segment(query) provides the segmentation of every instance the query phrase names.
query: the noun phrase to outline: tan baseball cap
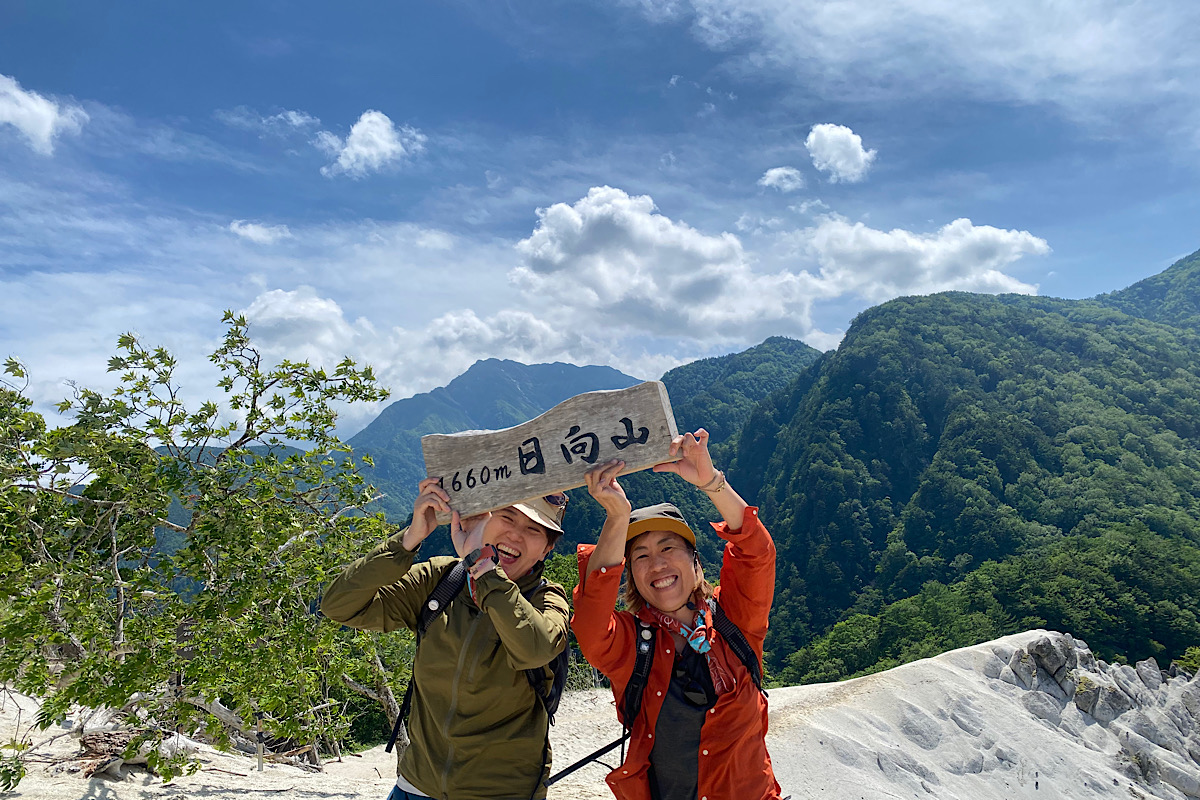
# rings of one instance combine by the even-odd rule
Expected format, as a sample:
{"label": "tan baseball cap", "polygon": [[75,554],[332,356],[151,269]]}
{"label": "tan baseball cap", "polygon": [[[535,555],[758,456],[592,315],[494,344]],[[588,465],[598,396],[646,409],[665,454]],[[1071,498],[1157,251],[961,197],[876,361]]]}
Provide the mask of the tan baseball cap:
{"label": "tan baseball cap", "polygon": [[554,494],[529,499],[516,503],[512,506],[530,519],[553,531],[561,534],[564,533],[561,524],[565,513],[568,496],[560,492]]}
{"label": "tan baseball cap", "polygon": [[688,526],[681,513],[675,506],[669,503],[662,503],[633,510],[630,516],[630,521],[627,537],[627,542],[644,533],[651,531],[666,531],[678,534],[687,540],[694,548],[696,544],[696,536],[693,530]]}

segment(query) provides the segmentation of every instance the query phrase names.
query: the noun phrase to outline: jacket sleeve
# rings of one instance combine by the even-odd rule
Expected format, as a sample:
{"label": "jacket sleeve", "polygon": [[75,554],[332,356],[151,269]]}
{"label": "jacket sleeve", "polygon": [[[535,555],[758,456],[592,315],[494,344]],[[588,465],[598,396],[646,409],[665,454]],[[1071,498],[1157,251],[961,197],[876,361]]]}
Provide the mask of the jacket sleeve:
{"label": "jacket sleeve", "polygon": [[757,508],[752,506],[746,509],[740,530],[731,531],[726,523],[712,524],[718,535],[728,543],[725,549],[717,592],[717,599],[729,618],[734,622],[761,653],[774,593],[776,553],[773,540],[759,518]]}
{"label": "jacket sleeve", "polygon": [[321,603],[321,613],[333,620],[357,629],[386,632],[404,627],[415,629],[420,604],[436,585],[436,575],[428,564],[414,565],[416,551],[407,551],[402,544],[404,530],[388,539],[365,556],[342,568],[341,572],[327,588]]}
{"label": "jacket sleeve", "polygon": [[474,583],[477,605],[487,613],[507,653],[509,664],[515,671],[545,666],[567,647],[569,608],[565,591],[561,586],[550,582],[531,599],[527,599],[516,584],[507,578],[500,568],[483,573]]}
{"label": "jacket sleeve", "polygon": [[580,544],[577,549],[578,566],[580,579],[574,591],[574,613],[571,623],[582,652],[587,661],[617,684],[626,683],[632,673],[634,658],[634,623],[630,614],[614,610],[624,566],[605,567],[588,574],[588,562],[595,545]]}

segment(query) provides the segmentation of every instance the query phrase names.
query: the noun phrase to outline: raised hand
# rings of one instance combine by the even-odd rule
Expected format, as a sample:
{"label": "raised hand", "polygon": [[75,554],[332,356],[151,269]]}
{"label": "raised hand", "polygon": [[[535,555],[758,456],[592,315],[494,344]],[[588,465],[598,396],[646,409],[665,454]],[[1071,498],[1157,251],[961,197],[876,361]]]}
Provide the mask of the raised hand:
{"label": "raised hand", "polygon": [[450,529],[451,538],[457,554],[462,557],[482,547],[484,529],[492,514],[487,512],[469,517],[465,520],[461,519],[460,514],[456,510],[452,514]]}
{"label": "raised hand", "polygon": [[631,504],[616,477],[625,466],[625,461],[613,460],[591,468],[585,475],[586,484],[590,495],[603,507],[609,516],[628,516],[631,510]]}
{"label": "raised hand", "polygon": [[449,495],[441,486],[441,477],[430,477],[418,482],[418,495],[414,503],[412,523],[403,538],[403,544],[406,549],[413,550],[431,534],[437,527],[436,515],[440,512],[450,514]]}
{"label": "raised hand", "polygon": [[686,481],[698,487],[706,486],[715,478],[717,471],[713,465],[708,449],[709,434],[703,427],[693,433],[689,432],[677,437],[672,441],[669,451],[670,456],[680,455],[682,460],[657,465],[652,468],[656,472],[669,472],[677,474]]}

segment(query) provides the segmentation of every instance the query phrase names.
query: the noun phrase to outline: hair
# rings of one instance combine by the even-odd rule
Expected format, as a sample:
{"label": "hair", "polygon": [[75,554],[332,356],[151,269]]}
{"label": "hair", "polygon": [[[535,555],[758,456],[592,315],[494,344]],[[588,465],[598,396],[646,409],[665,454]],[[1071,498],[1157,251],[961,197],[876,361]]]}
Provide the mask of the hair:
{"label": "hair", "polygon": [[[648,605],[636,587],[631,567],[625,570],[625,577],[623,589],[623,604],[626,610],[636,615]],[[695,591],[701,593],[701,599],[707,602],[714,596],[714,587],[703,575],[703,569],[696,548],[684,539],[684,543],[689,549],[692,555],[694,565],[700,568],[701,575]],[[625,555],[627,566],[629,555],[633,541],[640,537],[635,538],[626,542]]]}

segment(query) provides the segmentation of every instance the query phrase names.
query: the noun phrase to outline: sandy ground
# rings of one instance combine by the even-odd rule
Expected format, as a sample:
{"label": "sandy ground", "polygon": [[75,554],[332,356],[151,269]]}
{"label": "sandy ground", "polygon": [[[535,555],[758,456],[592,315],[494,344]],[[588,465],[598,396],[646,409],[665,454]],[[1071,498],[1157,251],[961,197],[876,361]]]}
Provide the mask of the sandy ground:
{"label": "sandy ground", "polygon": [[[138,767],[127,768],[123,782],[107,777],[81,778],[76,763],[67,759],[79,752],[78,742],[58,728],[30,735],[36,744],[59,734],[59,738],[38,751],[42,755],[28,765],[28,773],[15,791],[0,797],[27,800],[142,800],[197,797],[218,800],[237,797],[261,797],[279,800],[314,800],[318,798],[386,798],[395,780],[395,756],[385,753],[382,746],[336,761],[327,761],[325,774],[310,773],[291,766],[266,763],[261,774],[253,757],[204,749],[197,754],[203,766],[196,775],[179,777],[168,785]],[[610,691],[570,693],[563,699],[552,738],[555,764],[566,765],[616,738],[620,732],[613,709]],[[603,778],[608,769],[593,763],[552,788],[550,798],[580,800],[612,798]],[[19,719],[21,733],[27,732],[36,706],[31,700],[7,696],[0,711],[0,741],[8,742],[16,733]],[[617,752],[605,760],[614,765]]]}
{"label": "sandy ground", "polygon": [[[1103,726],[1068,700],[1060,701],[996,677],[1004,655],[1045,633],[1035,631],[956,651],[853,681],[771,690],[769,749],[785,797],[890,800],[899,798],[1092,800],[1096,798],[1158,798],[1182,800],[1197,796],[1150,777],[1140,777],[1118,740],[1118,727]],[[173,797],[224,798],[258,796],[292,800],[386,797],[393,782],[395,760],[379,748],[326,765],[325,774],[311,774],[290,766],[269,765],[259,774],[251,757],[202,751],[202,771],[167,784],[136,769],[123,781],[101,778],[85,779],[65,771],[66,763],[32,763],[26,778],[10,797],[28,800],[138,800]],[[609,691],[572,693],[564,697],[552,735],[555,765],[560,769],[619,735]],[[603,781],[607,768],[592,764],[550,788],[551,800],[601,800],[612,796]],[[0,741],[10,740],[17,712],[10,697],[0,717]],[[76,741],[65,735],[50,746],[51,762],[77,752]],[[1200,744],[1200,720],[1196,720],[1190,738]],[[616,752],[601,759],[615,766]],[[1200,677],[1193,695],[1200,696]]]}

